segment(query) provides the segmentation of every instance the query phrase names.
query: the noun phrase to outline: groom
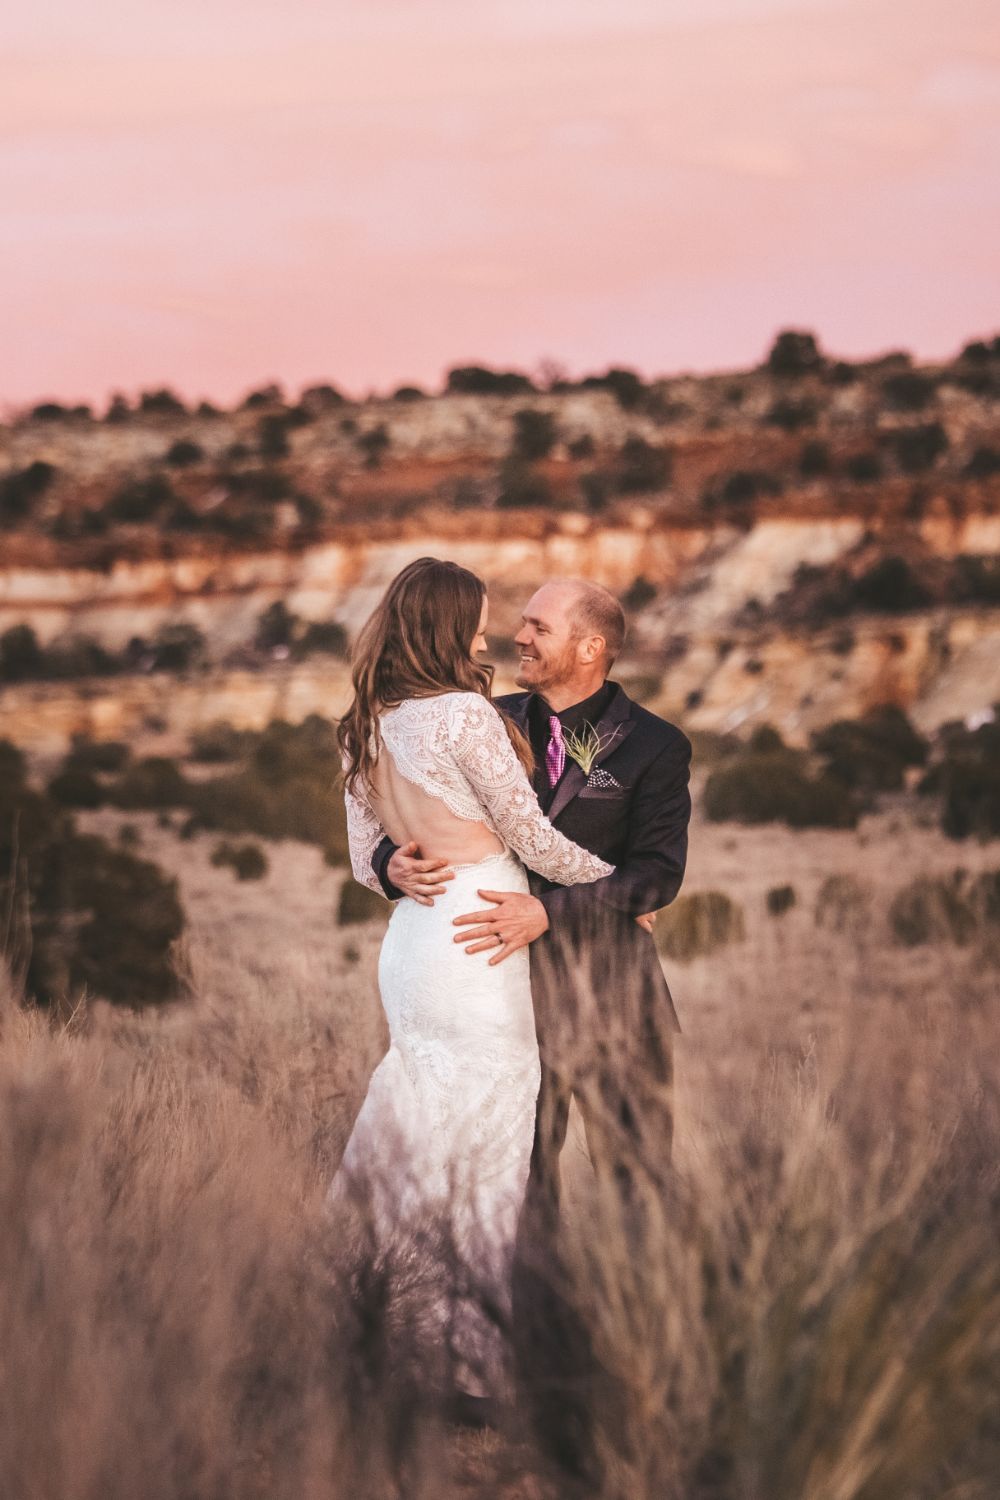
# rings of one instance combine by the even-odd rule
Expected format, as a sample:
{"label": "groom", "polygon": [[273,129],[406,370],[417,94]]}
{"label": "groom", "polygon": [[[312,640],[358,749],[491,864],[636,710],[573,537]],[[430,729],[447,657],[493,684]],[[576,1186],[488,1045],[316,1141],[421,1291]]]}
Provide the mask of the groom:
{"label": "groom", "polygon": [[[625,618],[619,602],[604,588],[582,580],[552,580],[528,601],[515,642],[521,655],[517,683],[524,691],[495,700],[526,734],[535,754],[534,786],[542,808],[559,831],[615,866],[614,873],[594,883],[559,887],[529,871],[530,894],[480,890],[490,908],[456,917],[457,939],[472,953],[495,947],[494,964],[531,943],[531,974],[542,1067],[529,1195],[538,1208],[559,1209],[559,1156],[565,1139],[571,1094],[577,1092],[595,1170],[610,1171],[627,1192],[636,1158],[654,1173],[669,1163],[672,1140],[672,1032],[681,1030],[644,915],[668,905],[681,887],[686,862],[691,744],[680,729],[639,706],[607,675],[625,640]],[[427,903],[444,890],[446,861],[420,859],[415,844],[399,849],[385,838],[374,854],[372,864],[390,900],[406,895]]]}

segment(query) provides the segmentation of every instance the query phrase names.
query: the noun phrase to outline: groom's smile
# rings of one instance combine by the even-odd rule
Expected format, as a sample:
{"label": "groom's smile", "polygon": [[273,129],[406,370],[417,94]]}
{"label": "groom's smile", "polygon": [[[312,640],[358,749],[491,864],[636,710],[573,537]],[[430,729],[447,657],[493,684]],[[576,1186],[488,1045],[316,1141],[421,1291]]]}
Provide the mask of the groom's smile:
{"label": "groom's smile", "polygon": [[548,584],[539,589],[528,603],[522,618],[522,625],[514,639],[519,652],[519,669],[515,680],[521,688],[543,692],[550,686],[574,675],[578,668],[570,606],[574,590],[558,584]]}

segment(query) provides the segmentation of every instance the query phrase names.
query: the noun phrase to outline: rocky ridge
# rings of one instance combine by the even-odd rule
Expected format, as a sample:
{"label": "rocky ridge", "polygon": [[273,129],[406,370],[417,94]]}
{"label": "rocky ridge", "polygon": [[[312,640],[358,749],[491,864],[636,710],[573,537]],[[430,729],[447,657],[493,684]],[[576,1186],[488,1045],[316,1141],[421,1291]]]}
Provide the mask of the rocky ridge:
{"label": "rocky ridge", "polygon": [[[259,648],[259,618],[278,601],[300,621],[336,622],[351,636],[399,565],[421,553],[450,556],[483,574],[490,585],[501,681],[510,682],[505,644],[527,591],[549,574],[581,574],[602,581],[625,597],[633,627],[620,675],[649,703],[695,729],[735,729],[770,720],[794,743],[819,725],[883,702],[899,702],[925,728],[986,711],[1000,692],[1000,346],[971,344],[951,365],[917,368],[902,354],[859,366],[837,365],[805,347],[804,368],[781,369],[779,342],[761,370],[630,386],[447,394],[353,404],[315,391],[292,404],[273,388],[231,413],[178,411],[161,399],[100,421],[81,413],[21,414],[0,434],[0,649],[4,734],[53,749],[73,732],[119,733],[146,722],[185,732],[213,717],[254,726],[275,713],[336,712],[348,688],[345,661]],[[68,682],[3,669],[3,634],[28,625],[43,650],[85,637],[114,653],[176,625],[190,626],[202,642],[196,660],[171,679],[141,670]]]}

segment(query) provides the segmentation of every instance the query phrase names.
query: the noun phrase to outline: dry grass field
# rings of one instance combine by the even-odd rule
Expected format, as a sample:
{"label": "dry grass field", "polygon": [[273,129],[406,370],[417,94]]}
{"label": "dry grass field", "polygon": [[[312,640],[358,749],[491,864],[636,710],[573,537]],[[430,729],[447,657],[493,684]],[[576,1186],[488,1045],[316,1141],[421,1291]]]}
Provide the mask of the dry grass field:
{"label": "dry grass field", "polygon": [[[267,844],[270,867],[263,880],[241,882],[211,863],[213,835],[183,841],[149,814],[85,813],[80,824],[111,835],[131,823],[144,852],[178,875],[190,924],[179,955],[193,998],[165,1010],[132,1013],[95,1002],[58,1027],[6,996],[0,1009],[0,1340],[0,1493],[10,1500],[312,1500],[329,1497],[595,1497],[642,1500],[995,1500],[1000,1447],[995,1395],[1000,1370],[1000,1065],[997,1046],[997,954],[980,944],[900,947],[891,941],[886,913],[894,890],[918,873],[1000,869],[1000,844],[954,844],[899,805],[840,833],[693,823],[686,892],[720,890],[743,907],[744,937],[668,970],[684,1030],[677,1044],[675,1175],[666,1190],[648,1185],[637,1220],[591,1179],[579,1129],[566,1150],[570,1190],[561,1287],[582,1352],[571,1402],[587,1436],[570,1452],[519,1409],[501,1432],[453,1432],[420,1397],[420,1368],[384,1359],[377,1279],[362,1289],[341,1270],[346,1228],[325,1218],[322,1197],[385,1039],[375,983],[380,924],[337,927],[340,872],[324,865],[319,850],[289,841]],[[831,873],[858,881],[854,900],[815,907]],[[767,890],[791,884],[796,902],[780,917],[767,913]]]}

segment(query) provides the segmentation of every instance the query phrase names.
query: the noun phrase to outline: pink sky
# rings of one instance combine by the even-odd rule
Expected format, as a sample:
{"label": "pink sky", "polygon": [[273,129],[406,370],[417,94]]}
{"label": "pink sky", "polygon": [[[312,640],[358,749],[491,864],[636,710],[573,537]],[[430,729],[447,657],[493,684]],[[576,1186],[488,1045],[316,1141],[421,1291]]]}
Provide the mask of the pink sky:
{"label": "pink sky", "polygon": [[0,404],[46,398],[103,402],[110,392],[169,384],[185,395],[229,402],[266,379],[298,387],[326,378],[357,394],[412,380],[435,387],[449,364],[476,361],[531,369],[549,357],[574,374],[623,362],[651,374],[755,363],[780,326],[811,326],[830,351],[854,357],[901,345],[924,357],[948,356],[968,337],[1000,330],[1000,5],[990,0],[496,0],[95,0],[38,0],[4,27],[8,42],[0,66]]}

